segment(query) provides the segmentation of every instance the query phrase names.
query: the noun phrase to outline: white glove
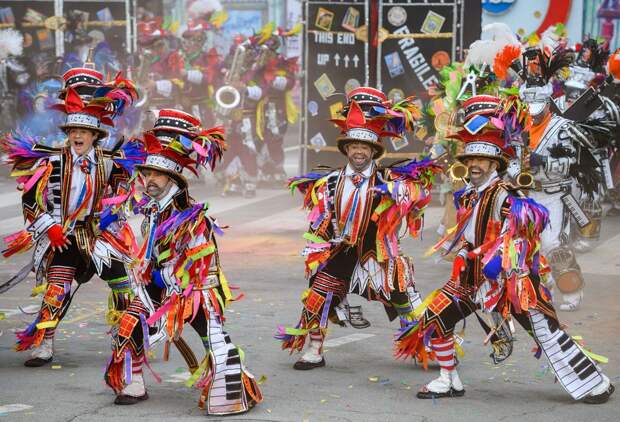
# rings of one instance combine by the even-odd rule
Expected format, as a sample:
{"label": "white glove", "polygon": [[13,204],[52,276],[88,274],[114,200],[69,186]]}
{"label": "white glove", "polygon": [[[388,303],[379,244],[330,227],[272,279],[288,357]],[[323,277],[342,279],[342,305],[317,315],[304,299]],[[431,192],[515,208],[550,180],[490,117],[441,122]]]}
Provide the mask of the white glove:
{"label": "white glove", "polygon": [[156,89],[157,93],[165,97],[170,97],[170,96],[172,92],[172,82],[168,80],[160,80],[156,81]]}
{"label": "white glove", "polygon": [[187,71],[187,79],[190,83],[195,84],[199,84],[203,81],[203,76],[202,72],[198,70],[193,69]]}
{"label": "white glove", "polygon": [[288,82],[285,76],[276,76],[272,82],[272,87],[277,90],[282,91],[286,89]]}
{"label": "white glove", "polygon": [[246,90],[247,90],[247,95],[249,99],[255,101],[259,100],[262,96],[262,89],[258,86],[248,86]]}

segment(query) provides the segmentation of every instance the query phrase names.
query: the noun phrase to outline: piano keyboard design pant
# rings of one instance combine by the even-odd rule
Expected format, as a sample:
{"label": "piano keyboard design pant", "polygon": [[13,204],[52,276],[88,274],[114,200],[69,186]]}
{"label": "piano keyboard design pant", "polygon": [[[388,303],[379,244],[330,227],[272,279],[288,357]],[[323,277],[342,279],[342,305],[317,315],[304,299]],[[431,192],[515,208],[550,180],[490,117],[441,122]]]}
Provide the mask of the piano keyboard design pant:
{"label": "piano keyboard design pant", "polygon": [[[244,367],[239,350],[231,341],[230,337],[223,329],[221,309],[214,293],[204,289],[199,295],[190,295],[187,300],[199,300],[196,316],[193,316],[194,303],[182,302],[179,307],[184,323],[189,323],[201,338],[206,352],[205,357],[190,379],[190,384],[202,390],[199,406],[206,409],[209,415],[227,415],[246,412],[263,399],[260,390],[252,374]],[[131,382],[131,372],[132,362],[147,362],[149,328],[146,321],[149,317],[147,308],[142,302],[137,295],[123,314],[117,331],[113,333],[113,354],[106,369],[105,382],[118,394]],[[151,299],[156,311],[162,306],[160,302],[165,296],[166,290],[151,282],[146,288],[148,294]],[[170,315],[164,313],[163,319],[167,321]],[[182,354],[189,352],[181,349]]]}
{"label": "piano keyboard design pant", "polygon": [[[561,329],[556,318],[549,315],[555,315],[551,304],[540,297],[540,293],[537,288],[538,307],[527,312],[517,313],[513,311],[512,315],[527,332],[531,335],[547,357],[558,380],[575,401],[581,399],[590,394],[595,387],[604,382],[601,372],[594,362],[590,359],[568,334]],[[430,344],[452,344],[451,351],[441,350],[441,355],[445,359],[446,355],[454,357],[454,330],[457,323],[464,319],[480,307],[473,302],[473,294],[461,287],[455,287],[450,281],[439,293],[428,306],[420,322],[419,340],[430,337]],[[418,347],[424,347],[423,341],[419,341]]]}
{"label": "piano keyboard design pant", "polygon": [[[75,237],[69,236],[70,244],[67,250],[61,252],[55,251],[47,268],[46,286],[41,307],[35,321],[23,331],[17,333],[17,343],[16,350],[22,351],[38,347],[44,339],[53,339],[56,328],[68,310],[70,302],[72,283],[74,279],[82,283],[89,281],[94,274],[94,264],[85,259],[78,249]],[[110,299],[111,312],[119,313],[125,310],[129,304],[131,297],[131,291],[126,270],[123,263],[111,257],[110,266],[103,265],[100,277],[109,284],[112,293]]]}
{"label": "piano keyboard design pant", "polygon": [[[310,278],[310,288],[304,292],[302,300],[304,305],[299,322],[295,328],[280,328],[275,338],[282,341],[282,349],[288,349],[292,352],[303,350],[308,334],[312,341],[320,341],[319,353],[322,353],[322,344],[325,338],[329,320],[338,321],[335,309],[350,291],[350,282],[358,262],[357,249],[349,248],[341,251],[330,259],[323,269]],[[377,301],[383,304],[390,320],[399,317],[401,321],[414,321],[414,306],[408,292],[401,292],[397,287],[391,292],[389,298],[376,292],[368,285],[363,292],[353,291],[368,300]],[[394,279],[398,280],[398,271],[395,271]]]}

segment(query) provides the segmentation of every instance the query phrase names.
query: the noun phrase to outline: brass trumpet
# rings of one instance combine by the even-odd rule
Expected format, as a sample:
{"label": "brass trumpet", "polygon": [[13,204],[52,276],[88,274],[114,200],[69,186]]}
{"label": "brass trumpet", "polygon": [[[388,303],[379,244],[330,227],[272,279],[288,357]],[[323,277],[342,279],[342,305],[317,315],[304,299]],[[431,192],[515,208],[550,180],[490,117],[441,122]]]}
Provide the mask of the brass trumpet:
{"label": "brass trumpet", "polygon": [[468,172],[468,171],[467,167],[463,164],[457,161],[458,162],[453,163],[448,170],[448,174],[453,182],[456,182],[461,181],[467,176]]}

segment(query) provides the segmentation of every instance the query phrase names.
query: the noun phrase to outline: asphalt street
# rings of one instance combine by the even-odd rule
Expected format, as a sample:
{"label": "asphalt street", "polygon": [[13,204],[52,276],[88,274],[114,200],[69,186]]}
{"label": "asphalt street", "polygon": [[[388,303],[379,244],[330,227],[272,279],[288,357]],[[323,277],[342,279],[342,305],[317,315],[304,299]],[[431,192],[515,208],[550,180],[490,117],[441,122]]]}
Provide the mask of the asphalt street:
{"label": "asphalt street", "polygon": [[[210,201],[212,214],[229,227],[219,243],[223,266],[230,282],[246,295],[227,310],[227,329],[233,341],[244,349],[248,368],[260,380],[265,400],[247,415],[226,417],[225,421],[450,421],[617,421],[620,408],[619,392],[606,405],[594,406],[573,402],[549,373],[546,361],[533,358],[533,341],[518,327],[514,353],[506,363],[494,366],[475,317],[467,321],[464,347],[465,355],[458,369],[467,391],[464,398],[421,401],[414,397],[418,388],[438,374],[436,366],[426,371],[412,362],[392,358],[392,340],[398,322],[389,323],[380,304],[363,302],[364,313],[373,325],[365,330],[332,327],[326,346],[327,367],[301,373],[291,368],[298,356],[285,353],[273,336],[278,324],[294,325],[299,317],[301,292],[305,287],[303,258],[299,254],[306,222],[299,195],[292,196],[284,189],[259,190],[256,199],[220,198],[209,183],[197,182],[191,186],[195,198]],[[0,309],[7,317],[0,322],[0,420],[21,421],[184,421],[205,419],[205,413],[197,407],[198,391],[184,386],[188,374],[179,352],[173,351],[168,362],[162,361],[162,348],[156,350],[151,362],[163,381],[158,384],[147,372],[146,377],[150,399],[135,406],[121,407],[113,405],[114,394],[103,383],[102,371],[110,352],[108,330],[103,317],[107,302],[107,286],[96,277],[81,288],[58,332],[53,365],[36,369],[22,367],[27,355],[15,352],[13,331],[27,324],[34,318],[19,311],[36,312],[41,298],[30,298],[31,280],[0,296]],[[591,253],[578,256],[587,281],[585,304],[578,312],[560,314],[571,334],[583,336],[589,349],[610,359],[604,370],[614,383],[620,384],[620,306],[620,219],[606,218],[604,222],[602,239]],[[441,285],[448,277],[450,266],[434,257],[424,258],[424,251],[434,243],[441,207],[429,207],[422,239],[404,241],[404,251],[416,258],[416,278],[418,287],[425,295]],[[17,194],[0,185],[0,235],[21,229]],[[0,262],[0,280],[6,280],[26,262],[26,255]],[[184,336],[195,349],[201,351],[199,338],[188,328]],[[359,298],[351,298],[354,304],[363,303]]]}

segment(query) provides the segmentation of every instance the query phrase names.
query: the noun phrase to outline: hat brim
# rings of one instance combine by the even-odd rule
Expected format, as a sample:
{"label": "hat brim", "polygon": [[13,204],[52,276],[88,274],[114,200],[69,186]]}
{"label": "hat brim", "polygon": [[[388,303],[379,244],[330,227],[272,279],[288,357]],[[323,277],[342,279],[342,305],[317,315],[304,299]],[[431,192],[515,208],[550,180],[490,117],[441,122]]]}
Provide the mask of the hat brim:
{"label": "hat brim", "polygon": [[81,129],[86,129],[91,130],[96,132],[100,135],[98,139],[100,139],[98,140],[104,139],[109,136],[109,134],[107,130],[100,128],[95,128],[85,125],[73,124],[65,125],[60,125],[59,128],[67,135],[69,130],[74,128]]}
{"label": "hat brim", "polygon": [[380,143],[346,137],[339,137],[337,140],[337,146],[339,150],[343,155],[347,156],[346,146],[351,143],[362,143],[370,146],[375,152],[372,158],[376,160],[382,157],[385,151],[384,146]]}
{"label": "hat brim", "polygon": [[482,154],[460,154],[455,157],[461,163],[465,164],[464,161],[469,158],[482,158],[491,160],[495,160],[498,164],[498,171],[503,172],[507,169],[509,162],[507,158],[503,156],[490,155]]}
{"label": "hat brim", "polygon": [[188,186],[187,180],[182,174],[176,173],[172,171],[155,166],[149,165],[141,164],[134,167],[140,172],[147,170],[152,170],[160,172],[165,174],[174,180],[180,188],[184,188]]}

